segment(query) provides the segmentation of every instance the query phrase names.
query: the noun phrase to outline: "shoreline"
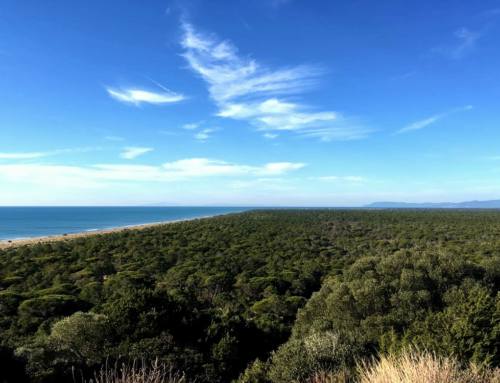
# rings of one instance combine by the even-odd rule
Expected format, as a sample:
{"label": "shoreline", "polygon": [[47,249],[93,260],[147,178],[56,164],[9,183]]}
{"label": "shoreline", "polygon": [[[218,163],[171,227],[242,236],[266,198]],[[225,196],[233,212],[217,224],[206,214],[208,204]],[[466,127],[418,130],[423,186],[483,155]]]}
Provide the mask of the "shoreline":
{"label": "shoreline", "polygon": [[58,234],[37,237],[33,237],[14,239],[8,239],[0,240],[0,250],[3,250],[16,247],[34,245],[44,243],[51,243],[60,241],[77,239],[106,234],[109,234],[126,231],[138,231],[153,227],[166,225],[184,222],[211,218],[231,214],[240,213],[242,212],[231,212],[229,213],[225,213],[189,218],[165,221],[127,225],[123,226],[99,229],[95,230],[91,229],[79,232]]}

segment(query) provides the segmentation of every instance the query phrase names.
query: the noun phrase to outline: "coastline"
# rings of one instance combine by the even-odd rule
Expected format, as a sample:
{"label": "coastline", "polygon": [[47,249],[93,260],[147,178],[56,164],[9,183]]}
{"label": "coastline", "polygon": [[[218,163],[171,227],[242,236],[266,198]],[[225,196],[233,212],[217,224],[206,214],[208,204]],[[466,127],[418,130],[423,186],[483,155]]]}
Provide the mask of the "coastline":
{"label": "coastline", "polygon": [[165,221],[139,224],[135,224],[123,226],[101,229],[70,233],[51,235],[46,236],[11,239],[0,240],[0,250],[23,246],[27,246],[45,243],[49,243],[67,240],[71,240],[81,238],[127,231],[140,231],[148,228],[184,222],[211,218],[236,213],[232,212],[230,213],[224,213],[197,217]]}

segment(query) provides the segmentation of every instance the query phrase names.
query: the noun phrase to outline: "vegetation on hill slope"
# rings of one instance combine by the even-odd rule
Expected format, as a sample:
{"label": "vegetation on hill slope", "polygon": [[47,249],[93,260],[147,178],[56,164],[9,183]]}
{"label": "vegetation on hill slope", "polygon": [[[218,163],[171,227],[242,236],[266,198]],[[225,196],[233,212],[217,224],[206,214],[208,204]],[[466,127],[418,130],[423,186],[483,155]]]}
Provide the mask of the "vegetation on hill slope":
{"label": "vegetation on hill slope", "polygon": [[454,354],[463,365],[473,362],[479,366],[499,366],[500,328],[500,212],[428,211],[362,211],[297,210],[293,211],[257,211],[61,242],[0,250],[0,364],[0,381],[61,382],[71,379],[73,369],[89,377],[106,361],[140,358],[151,360],[157,358],[174,370],[184,371],[188,381],[207,382],[287,382],[307,380],[318,373],[331,374],[340,371],[355,371],[357,361],[381,352],[397,352],[412,344],[444,356]]}

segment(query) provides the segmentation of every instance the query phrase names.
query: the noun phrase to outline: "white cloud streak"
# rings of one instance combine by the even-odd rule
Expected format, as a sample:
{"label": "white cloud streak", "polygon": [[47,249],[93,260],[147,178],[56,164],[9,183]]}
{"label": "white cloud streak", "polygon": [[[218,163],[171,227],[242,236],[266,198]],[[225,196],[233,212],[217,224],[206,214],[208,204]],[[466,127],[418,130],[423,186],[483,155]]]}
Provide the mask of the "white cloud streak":
{"label": "white cloud streak", "polygon": [[150,152],[154,150],[153,148],[145,147],[125,147],[121,153],[121,155],[120,153],[121,158],[127,159],[129,160],[134,159],[140,156]]}
{"label": "white cloud streak", "polygon": [[15,153],[11,152],[0,152],[0,159],[16,160],[29,159],[35,159],[45,157],[52,155],[52,153],[50,152],[19,152]]}
{"label": "white cloud streak", "polygon": [[468,105],[463,107],[454,109],[453,110],[431,116],[422,120],[416,121],[397,131],[396,134],[407,133],[413,131],[420,130],[434,124],[440,120],[446,117],[459,112],[472,110],[474,108],[470,105]]}
{"label": "white cloud streak", "polygon": [[63,185],[72,186],[77,185],[88,186],[114,182],[172,182],[196,178],[219,177],[239,177],[243,176],[256,177],[264,177],[281,175],[304,168],[305,164],[290,162],[277,162],[269,163],[259,166],[236,164],[223,161],[205,158],[189,158],[166,163],[157,166],[149,165],[105,164],[99,164],[88,166],[49,165],[39,164],[0,164],[0,181],[5,181],[10,184],[17,183],[22,183],[50,185]]}
{"label": "white cloud streak", "polygon": [[398,133],[404,133],[408,132],[422,129],[428,126],[433,124],[441,119],[447,115],[448,114],[439,114],[414,122],[399,130]]}
{"label": "white cloud streak", "polygon": [[49,151],[23,152],[0,152],[0,160],[23,160],[38,159],[53,156],[69,153],[84,153],[94,151],[101,150],[101,148],[94,148],[90,147],[86,148],[75,148],[61,149]]}
{"label": "white cloud streak", "polygon": [[113,88],[106,88],[106,90],[112,98],[120,102],[137,106],[145,103],[148,104],[159,105],[179,102],[185,99],[185,96],[181,94],[173,92],[165,88],[163,92],[155,92],[147,90],[134,88],[123,88],[119,89]]}
{"label": "white cloud streak", "polygon": [[187,176],[233,175],[231,176],[252,175],[264,176],[273,175],[279,175],[303,168],[305,163],[281,162],[268,163],[259,167],[255,166],[234,164],[223,161],[204,158],[192,158],[164,164],[163,168],[169,172],[173,172]]}
{"label": "white cloud streak", "polygon": [[326,141],[335,140],[360,139],[368,135],[369,130],[355,124],[333,111],[315,111],[305,105],[285,101],[279,97],[303,92],[315,86],[322,71],[316,67],[304,65],[270,70],[253,59],[239,55],[236,47],[227,41],[221,41],[211,36],[198,32],[191,24],[183,23],[184,34],[181,43],[184,50],[184,56],[192,70],[200,76],[208,85],[209,94],[219,108],[217,115],[221,117],[248,121],[262,131],[292,131],[303,136],[319,138]]}

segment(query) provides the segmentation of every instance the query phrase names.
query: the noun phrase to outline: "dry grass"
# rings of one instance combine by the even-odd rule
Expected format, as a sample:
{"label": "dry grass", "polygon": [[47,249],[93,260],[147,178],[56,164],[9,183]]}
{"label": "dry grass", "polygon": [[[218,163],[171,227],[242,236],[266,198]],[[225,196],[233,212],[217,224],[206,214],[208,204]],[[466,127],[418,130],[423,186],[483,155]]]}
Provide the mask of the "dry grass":
{"label": "dry grass", "polygon": [[135,362],[131,365],[123,364],[116,364],[113,366],[103,366],[99,372],[95,373],[94,378],[84,383],[187,383],[184,375],[182,374],[175,373],[157,360],[150,364],[144,362]]}
{"label": "dry grass", "polygon": [[500,383],[500,372],[498,369],[494,370],[481,370],[473,366],[465,370],[461,369],[459,365],[454,359],[438,357],[430,353],[420,353],[412,351],[407,351],[398,356],[385,356],[380,358],[380,360],[370,364],[366,363],[359,366],[359,382],[362,383],[470,383]]}
{"label": "dry grass", "polygon": [[431,353],[421,352],[413,350],[408,350],[399,355],[382,356],[381,358],[370,363],[365,362],[358,366],[356,378],[346,371],[328,372],[319,372],[307,380],[307,383],[423,383],[500,383],[500,369],[480,369],[472,364],[468,369],[463,369],[455,359],[439,357]]}

